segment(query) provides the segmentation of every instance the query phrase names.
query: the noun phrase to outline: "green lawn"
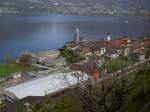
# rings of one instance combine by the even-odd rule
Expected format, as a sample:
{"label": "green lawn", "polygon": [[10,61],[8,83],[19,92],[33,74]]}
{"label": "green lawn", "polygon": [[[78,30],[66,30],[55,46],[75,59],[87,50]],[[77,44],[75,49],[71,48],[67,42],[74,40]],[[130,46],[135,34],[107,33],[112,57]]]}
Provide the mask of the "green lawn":
{"label": "green lawn", "polygon": [[34,68],[32,67],[25,68],[20,66],[16,64],[11,64],[9,65],[0,65],[0,77],[6,77],[12,74],[12,73],[19,72],[27,70],[28,72],[28,70],[32,70]]}
{"label": "green lawn", "polygon": [[112,73],[120,69],[123,69],[125,67],[130,66],[128,65],[133,64],[133,61],[129,59],[123,58],[119,58],[115,59],[107,60],[104,66],[105,66],[105,67],[109,73]]}

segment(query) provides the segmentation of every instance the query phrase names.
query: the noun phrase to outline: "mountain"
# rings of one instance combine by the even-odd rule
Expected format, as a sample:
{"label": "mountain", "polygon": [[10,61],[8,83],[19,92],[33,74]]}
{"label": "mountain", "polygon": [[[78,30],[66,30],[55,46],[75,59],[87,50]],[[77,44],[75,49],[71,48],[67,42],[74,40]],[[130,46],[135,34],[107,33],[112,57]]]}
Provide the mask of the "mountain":
{"label": "mountain", "polygon": [[[16,10],[20,12],[41,12],[46,11],[46,12],[50,11],[51,12],[65,13],[69,13],[86,14],[108,14],[106,13],[112,14],[116,13],[117,14],[149,14],[150,12],[150,0],[0,0],[0,9],[8,8],[9,11],[11,9]],[[2,10],[1,12],[3,12]]]}

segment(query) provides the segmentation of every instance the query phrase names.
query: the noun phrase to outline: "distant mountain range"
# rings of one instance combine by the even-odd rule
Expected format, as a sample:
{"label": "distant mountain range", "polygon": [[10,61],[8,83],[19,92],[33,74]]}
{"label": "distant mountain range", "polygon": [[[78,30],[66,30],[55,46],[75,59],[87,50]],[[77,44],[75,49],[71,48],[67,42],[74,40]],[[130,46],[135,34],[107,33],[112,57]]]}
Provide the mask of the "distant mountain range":
{"label": "distant mountain range", "polygon": [[150,0],[0,0],[0,12],[13,12],[20,13],[43,12],[49,12],[62,13],[66,13],[85,14],[150,14]]}

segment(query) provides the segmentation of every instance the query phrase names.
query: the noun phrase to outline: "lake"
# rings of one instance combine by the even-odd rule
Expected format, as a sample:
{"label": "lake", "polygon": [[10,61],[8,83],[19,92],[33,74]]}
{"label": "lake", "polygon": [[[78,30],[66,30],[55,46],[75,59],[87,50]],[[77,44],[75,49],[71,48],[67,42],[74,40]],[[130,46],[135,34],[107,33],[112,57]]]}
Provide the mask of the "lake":
{"label": "lake", "polygon": [[127,36],[135,38],[141,36],[150,29],[150,21],[144,17],[138,16],[126,16],[128,17],[122,16],[79,16],[75,15],[55,14],[40,14],[42,15],[38,15],[16,16],[0,16],[0,63],[3,63],[5,54],[9,53],[10,54],[14,57],[19,57],[21,52],[28,51],[35,52],[56,49],[64,45],[65,41],[72,40],[75,33],[75,30],[77,26],[80,30],[80,35],[85,38],[88,39],[97,39],[106,38],[106,34],[107,32],[111,32],[112,36],[112,38],[122,37],[123,36]]}

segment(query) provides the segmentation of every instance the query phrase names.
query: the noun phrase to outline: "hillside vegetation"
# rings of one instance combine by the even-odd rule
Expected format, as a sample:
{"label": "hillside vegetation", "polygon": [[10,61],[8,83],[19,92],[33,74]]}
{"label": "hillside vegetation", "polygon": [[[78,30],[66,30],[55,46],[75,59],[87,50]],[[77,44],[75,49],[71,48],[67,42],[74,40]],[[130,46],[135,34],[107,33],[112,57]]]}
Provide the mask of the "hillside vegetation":
{"label": "hillside vegetation", "polygon": [[116,14],[148,14],[150,11],[150,1],[148,0],[0,0],[0,7],[10,7],[15,8],[21,12],[27,12],[31,11],[36,12],[46,11],[55,12],[68,13],[72,13],[81,14],[79,13],[86,14],[103,14],[112,13],[112,12]]}
{"label": "hillside vegetation", "polygon": [[78,87],[72,89],[66,94],[58,98],[54,99],[47,96],[46,97],[44,101],[38,104],[26,108],[22,108],[20,107],[21,112],[27,112],[27,110],[30,110],[30,112],[150,112],[150,65],[145,65],[144,67],[140,67],[139,70],[124,77],[124,76],[121,77],[117,79],[112,79],[98,83],[94,84],[94,85],[89,82],[86,87],[82,88],[78,86]]}

